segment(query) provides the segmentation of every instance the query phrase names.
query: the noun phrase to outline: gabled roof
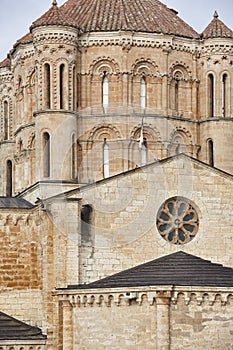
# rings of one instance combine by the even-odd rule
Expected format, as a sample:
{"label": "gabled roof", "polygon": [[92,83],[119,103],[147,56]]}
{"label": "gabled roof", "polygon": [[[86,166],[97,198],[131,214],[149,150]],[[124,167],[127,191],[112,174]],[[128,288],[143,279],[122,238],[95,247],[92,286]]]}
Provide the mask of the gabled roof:
{"label": "gabled roof", "polygon": [[26,200],[22,198],[10,197],[1,197],[0,195],[0,208],[7,208],[12,209],[10,208],[19,209],[29,209],[33,207],[33,205],[29,202]]}
{"label": "gabled roof", "polygon": [[3,340],[41,340],[46,339],[46,336],[42,334],[41,328],[33,327],[14,318],[4,313],[0,312],[0,339]]}
{"label": "gabled roof", "polygon": [[32,28],[49,25],[63,25],[76,26],[81,32],[112,31],[117,31],[122,30],[129,31],[171,34],[192,38],[198,38],[199,34],[181,19],[177,16],[177,12],[169,8],[158,0],[68,0],[59,9],[55,0],[52,7],[42,16],[32,24]]}
{"label": "gabled roof", "polygon": [[[95,288],[109,288],[132,287],[164,285],[185,286],[218,287],[233,287],[233,269],[208,261],[196,256],[180,251],[175,253],[159,258],[137,266],[89,284],[84,286],[77,286],[77,288],[86,288],[90,289]],[[75,286],[71,286],[68,288],[75,288]]]}
{"label": "gabled roof", "polygon": [[218,17],[219,17],[217,11],[215,11],[214,16],[212,20],[202,33],[201,35],[204,39],[213,38],[225,38],[225,37],[229,38],[233,38],[233,31],[226,26]]}

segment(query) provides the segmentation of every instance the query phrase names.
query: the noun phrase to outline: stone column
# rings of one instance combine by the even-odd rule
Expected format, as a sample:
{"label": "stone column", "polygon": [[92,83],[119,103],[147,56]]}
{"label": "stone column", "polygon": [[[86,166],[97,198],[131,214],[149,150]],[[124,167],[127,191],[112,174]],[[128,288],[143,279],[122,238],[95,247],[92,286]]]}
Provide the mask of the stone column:
{"label": "stone column", "polygon": [[170,315],[169,308],[171,295],[172,294],[168,291],[164,292],[160,292],[156,294],[157,316],[157,350],[170,350]]}
{"label": "stone column", "polygon": [[62,350],[74,350],[73,347],[73,325],[72,310],[72,306],[68,300],[63,300],[62,303],[62,333],[63,331],[62,338]]}

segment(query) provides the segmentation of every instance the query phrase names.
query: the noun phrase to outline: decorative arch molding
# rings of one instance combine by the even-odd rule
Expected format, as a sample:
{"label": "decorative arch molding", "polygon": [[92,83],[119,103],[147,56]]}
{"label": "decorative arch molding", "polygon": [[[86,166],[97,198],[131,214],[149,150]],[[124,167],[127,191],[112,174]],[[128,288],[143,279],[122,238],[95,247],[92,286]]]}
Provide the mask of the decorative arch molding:
{"label": "decorative arch molding", "polygon": [[[8,135],[7,139],[13,138],[12,137],[12,133],[13,113],[12,98],[7,95],[3,95],[0,101],[0,107],[2,112],[1,123],[1,131],[2,135],[4,135],[6,126],[6,118],[7,120],[7,130],[8,128],[7,135]],[[4,104],[7,103],[7,109],[6,113],[7,113],[5,116],[5,110],[4,112],[5,107]]]}
{"label": "decorative arch molding", "polygon": [[101,77],[103,77],[104,74],[111,75],[115,75],[120,73],[119,65],[114,59],[110,57],[102,56],[103,57],[99,57],[95,60],[93,62],[90,66],[89,74],[93,75],[96,74],[100,76]]}
{"label": "decorative arch molding", "polygon": [[119,131],[114,125],[110,124],[100,124],[95,127],[89,132],[88,141],[100,140],[104,140],[104,138],[111,139],[117,139],[121,138],[121,135]]}
{"label": "decorative arch molding", "polygon": [[183,137],[181,138],[183,139],[185,144],[189,145],[193,145],[192,136],[189,130],[185,129],[187,128],[181,126],[178,126],[171,132],[170,137],[170,141],[171,143],[174,142],[174,141],[177,136]]}
{"label": "decorative arch molding", "polygon": [[[150,124],[144,124],[143,129],[143,134],[145,138],[147,138],[148,141],[152,141],[161,142],[161,136],[159,132],[156,127],[154,127]],[[140,135],[141,125],[142,124],[138,124],[138,126],[135,126],[131,132],[130,135],[130,139],[138,139],[139,135]]]}
{"label": "decorative arch molding", "polygon": [[192,79],[192,73],[188,65],[182,61],[176,61],[175,64],[174,62],[170,68],[169,73],[170,77],[174,78],[178,80],[188,80]]}
{"label": "decorative arch molding", "polygon": [[131,69],[131,74],[138,76],[158,76],[159,74],[158,66],[155,61],[154,61],[149,58],[147,58],[141,57],[141,58],[136,60]]}

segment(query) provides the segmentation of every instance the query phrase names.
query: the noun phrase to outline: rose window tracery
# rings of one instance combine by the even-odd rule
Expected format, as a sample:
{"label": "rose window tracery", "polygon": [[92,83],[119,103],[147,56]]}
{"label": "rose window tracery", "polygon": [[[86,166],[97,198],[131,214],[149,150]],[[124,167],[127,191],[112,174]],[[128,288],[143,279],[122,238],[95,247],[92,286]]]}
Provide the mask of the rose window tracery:
{"label": "rose window tracery", "polygon": [[158,230],[161,236],[167,241],[174,244],[184,244],[190,242],[195,236],[198,230],[199,222],[198,216],[196,211],[193,205],[188,199],[181,197],[174,197],[167,200],[160,208],[158,212],[156,222]]}

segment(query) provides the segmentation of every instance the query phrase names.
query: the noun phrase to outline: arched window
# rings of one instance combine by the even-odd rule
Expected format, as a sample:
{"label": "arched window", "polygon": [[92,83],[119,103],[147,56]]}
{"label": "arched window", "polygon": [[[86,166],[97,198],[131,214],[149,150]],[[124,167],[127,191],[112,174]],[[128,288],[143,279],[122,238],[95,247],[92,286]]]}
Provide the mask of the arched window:
{"label": "arched window", "polygon": [[146,81],[144,77],[140,79],[140,105],[141,109],[145,109],[146,107]]}
{"label": "arched window", "polygon": [[102,82],[102,104],[105,112],[107,108],[108,107],[109,91],[109,85],[108,76],[107,78],[106,73],[104,73],[104,76]]}
{"label": "arched window", "polygon": [[110,177],[109,176],[109,146],[107,142],[106,138],[104,139],[103,148],[103,168],[104,178]]}
{"label": "arched window", "polygon": [[208,162],[210,166],[214,166],[214,156],[213,141],[214,140],[210,139],[208,140],[207,141],[207,150]]}
{"label": "arched window", "polygon": [[228,77],[226,73],[224,75],[223,73],[222,80],[222,117],[226,117],[226,99],[227,87],[226,89],[227,81],[227,77]]}
{"label": "arched window", "polygon": [[50,177],[50,151],[51,153],[50,147],[51,149],[50,141],[50,137],[49,133],[45,132],[43,135],[43,173],[44,177]]}
{"label": "arched window", "polygon": [[179,107],[179,81],[177,80],[175,81],[174,92],[174,107],[175,111],[177,111],[178,113]]}
{"label": "arched window", "polygon": [[208,96],[207,94],[208,100],[208,117],[213,117],[214,115],[214,78],[213,74],[209,74],[208,77]]}
{"label": "arched window", "polygon": [[65,107],[65,95],[64,90],[65,74],[65,65],[63,64],[61,64],[59,68],[59,77],[60,85],[59,83],[60,89],[60,109],[64,109]]}
{"label": "arched window", "polygon": [[45,109],[50,109],[51,107],[51,79],[50,74],[51,74],[50,70],[50,66],[47,62],[44,66],[44,99],[45,99],[44,103]]}
{"label": "arched window", "polygon": [[10,196],[11,198],[12,194],[12,162],[11,160],[7,160],[6,167],[6,196]]}
{"label": "arched window", "polygon": [[77,106],[76,102],[77,96],[76,90],[77,86],[76,71],[76,69],[77,68],[73,67],[72,78],[73,76],[72,80],[73,79],[72,81],[73,85],[73,110],[76,110],[76,106]]}
{"label": "arched window", "polygon": [[4,140],[8,140],[9,138],[9,105],[7,101],[4,101],[4,106],[3,104],[4,112]]}
{"label": "arched window", "polygon": [[89,244],[92,242],[91,233],[92,214],[92,207],[89,205],[83,205],[81,209],[81,243],[84,244]]}

